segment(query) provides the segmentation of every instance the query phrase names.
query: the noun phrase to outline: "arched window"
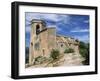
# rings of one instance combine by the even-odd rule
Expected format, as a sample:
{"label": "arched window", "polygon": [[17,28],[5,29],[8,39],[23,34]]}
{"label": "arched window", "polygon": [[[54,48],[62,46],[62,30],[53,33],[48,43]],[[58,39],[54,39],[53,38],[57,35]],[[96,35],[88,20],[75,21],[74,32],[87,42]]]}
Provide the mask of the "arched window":
{"label": "arched window", "polygon": [[36,34],[39,34],[40,30],[40,25],[38,23],[36,26]]}

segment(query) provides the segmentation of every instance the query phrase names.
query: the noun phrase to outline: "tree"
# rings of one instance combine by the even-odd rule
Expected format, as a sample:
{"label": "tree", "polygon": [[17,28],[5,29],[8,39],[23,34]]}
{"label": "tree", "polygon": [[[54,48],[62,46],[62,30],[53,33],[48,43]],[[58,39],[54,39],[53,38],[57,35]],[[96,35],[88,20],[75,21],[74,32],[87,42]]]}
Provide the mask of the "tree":
{"label": "tree", "polygon": [[85,59],[82,63],[85,65],[89,65],[89,43],[80,42],[79,45],[79,51],[82,57]]}
{"label": "tree", "polygon": [[28,63],[29,61],[29,47],[26,47],[25,50],[25,63]]}
{"label": "tree", "polygon": [[60,55],[59,50],[55,49],[54,48],[51,52],[50,57],[54,59],[53,60],[57,59],[59,56]]}

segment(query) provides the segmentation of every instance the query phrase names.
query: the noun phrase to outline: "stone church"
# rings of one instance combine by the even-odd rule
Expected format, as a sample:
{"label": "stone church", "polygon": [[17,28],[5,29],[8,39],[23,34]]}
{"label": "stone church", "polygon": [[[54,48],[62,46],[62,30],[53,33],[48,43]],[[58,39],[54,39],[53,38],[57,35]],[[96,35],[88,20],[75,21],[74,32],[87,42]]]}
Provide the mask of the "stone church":
{"label": "stone church", "polygon": [[73,48],[76,53],[79,53],[78,47],[79,43],[78,41],[72,38],[60,35],[57,35],[56,32],[56,28],[54,27],[46,27],[46,25],[45,21],[36,19],[33,19],[31,23],[32,23],[31,27],[30,40],[29,56],[29,64],[31,65],[33,62],[34,58],[38,57],[39,56],[49,57],[52,50],[53,49],[58,49],[62,55],[62,53],[63,53],[65,49],[71,47],[69,48]]}

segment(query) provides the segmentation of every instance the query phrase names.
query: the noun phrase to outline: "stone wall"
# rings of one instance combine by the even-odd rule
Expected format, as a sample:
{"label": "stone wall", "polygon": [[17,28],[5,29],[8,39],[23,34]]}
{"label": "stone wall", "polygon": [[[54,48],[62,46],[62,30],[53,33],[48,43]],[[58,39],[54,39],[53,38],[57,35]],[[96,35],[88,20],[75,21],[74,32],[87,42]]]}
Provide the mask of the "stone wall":
{"label": "stone wall", "polygon": [[[74,39],[69,37],[60,36],[56,35],[56,31],[55,27],[48,28],[44,26],[42,21],[35,21],[33,22],[32,23],[31,31],[30,35],[31,35],[30,41],[29,56],[29,63],[32,64],[34,59],[35,58],[39,56],[49,57],[52,49],[58,49],[60,52],[60,54],[63,54],[66,48],[70,48],[74,49],[75,53],[78,54],[79,54],[78,43],[79,42]],[[40,29],[39,33],[37,35],[36,30],[37,24],[39,25]]]}

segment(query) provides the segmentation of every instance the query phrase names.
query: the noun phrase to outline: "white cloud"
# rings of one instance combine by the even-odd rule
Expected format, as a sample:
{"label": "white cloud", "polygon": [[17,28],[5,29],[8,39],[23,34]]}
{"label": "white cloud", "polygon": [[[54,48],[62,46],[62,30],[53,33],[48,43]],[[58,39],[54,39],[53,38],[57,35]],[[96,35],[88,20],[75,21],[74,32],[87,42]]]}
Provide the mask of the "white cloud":
{"label": "white cloud", "polygon": [[65,24],[69,23],[70,19],[70,16],[66,15],[59,15],[57,18],[59,22],[61,22]]}
{"label": "white cloud", "polygon": [[[58,23],[61,23],[61,24],[66,24],[70,22],[70,16],[69,15],[62,15],[61,13],[59,16],[58,14],[49,14],[49,13],[44,14],[44,13],[31,13],[29,12],[29,13],[26,13],[26,19],[27,21],[26,21],[26,32],[29,32],[31,30],[29,26],[27,27],[27,25],[30,24],[32,19],[42,19],[43,20],[49,21],[49,22],[52,21],[52,22],[55,22],[55,24],[54,25],[52,25],[52,27],[56,27],[57,31],[60,31],[63,30],[61,28],[57,26]],[[51,24],[48,24],[47,27],[51,27]],[[57,23],[57,24],[56,23]]]}
{"label": "white cloud", "polygon": [[58,27],[56,27],[57,31],[60,31],[58,32],[62,31],[62,28]]}
{"label": "white cloud", "polygon": [[27,20],[38,19],[43,19],[55,21],[57,22],[58,21],[57,16],[56,14],[48,14],[36,13],[26,13],[26,18]]}
{"label": "white cloud", "polygon": [[47,14],[41,13],[26,13],[26,20],[31,21],[33,19],[39,19],[48,20],[56,22],[60,22],[67,23],[69,22],[70,16],[66,15],[63,15],[59,14],[61,15],[55,14],[51,14],[45,13]]}
{"label": "white cloud", "polygon": [[25,31],[29,33],[31,30],[31,26],[26,26],[26,27]]}
{"label": "white cloud", "polygon": [[84,23],[89,23],[89,20],[85,20]]}
{"label": "white cloud", "polygon": [[89,32],[89,29],[76,29],[74,30],[69,31],[73,33],[76,32]]}
{"label": "white cloud", "polygon": [[62,31],[61,27],[59,27],[55,25],[49,25],[46,27],[51,28],[52,27],[56,28],[57,31]]}

